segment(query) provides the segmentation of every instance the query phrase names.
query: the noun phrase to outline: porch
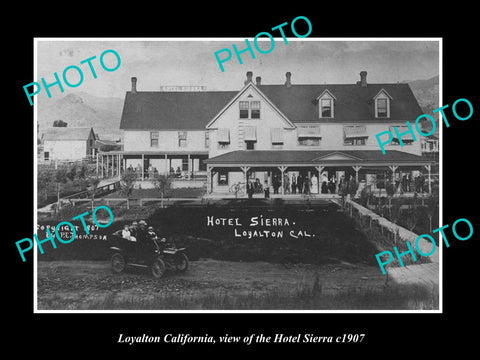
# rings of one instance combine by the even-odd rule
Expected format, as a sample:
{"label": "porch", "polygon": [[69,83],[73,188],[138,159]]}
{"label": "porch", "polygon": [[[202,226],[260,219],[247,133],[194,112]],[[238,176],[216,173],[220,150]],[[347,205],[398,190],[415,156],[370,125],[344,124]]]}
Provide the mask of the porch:
{"label": "porch", "polygon": [[120,179],[125,170],[129,169],[137,175],[137,179],[142,182],[151,180],[161,175],[167,176],[180,182],[187,180],[195,180],[197,181],[206,180],[206,166],[204,162],[208,157],[208,153],[203,151],[193,152],[165,152],[143,151],[111,151],[97,153],[96,162],[96,169],[97,175],[101,178],[116,178]]}
{"label": "porch", "polygon": [[[379,195],[386,194],[385,188],[388,182],[394,183],[396,194],[429,193],[431,193],[434,180],[431,173],[432,161],[421,156],[398,151],[390,151],[384,155],[379,151],[367,150],[369,151],[236,151],[224,154],[207,160],[207,196],[214,196],[218,194],[224,196],[247,197],[247,183],[252,182],[256,188],[263,190],[268,186],[272,197],[278,196],[285,197],[307,196],[331,198],[338,197],[339,184],[354,179],[359,186],[357,194],[366,186],[370,186],[373,193]],[[255,191],[253,197],[264,197],[263,191]]]}

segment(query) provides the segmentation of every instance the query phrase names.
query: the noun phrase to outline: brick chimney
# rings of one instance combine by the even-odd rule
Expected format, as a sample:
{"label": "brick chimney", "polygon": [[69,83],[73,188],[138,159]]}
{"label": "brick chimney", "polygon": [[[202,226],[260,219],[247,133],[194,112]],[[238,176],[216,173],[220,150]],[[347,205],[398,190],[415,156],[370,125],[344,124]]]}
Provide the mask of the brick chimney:
{"label": "brick chimney", "polygon": [[262,77],[258,76],[256,78],[256,85],[259,86],[261,85],[261,78]]}
{"label": "brick chimney", "polygon": [[291,85],[291,72],[287,72],[286,75],[286,80],[285,84],[288,89]]}
{"label": "brick chimney", "polygon": [[250,82],[252,82],[253,73],[250,71],[249,70],[246,74],[247,78],[244,83],[244,85],[246,85]]}
{"label": "brick chimney", "polygon": [[367,87],[367,71],[361,71],[360,74],[360,83],[361,87]]}
{"label": "brick chimney", "polygon": [[132,77],[131,80],[132,87],[131,91],[132,93],[136,93],[137,91],[136,86],[137,82],[137,78],[136,77]]}

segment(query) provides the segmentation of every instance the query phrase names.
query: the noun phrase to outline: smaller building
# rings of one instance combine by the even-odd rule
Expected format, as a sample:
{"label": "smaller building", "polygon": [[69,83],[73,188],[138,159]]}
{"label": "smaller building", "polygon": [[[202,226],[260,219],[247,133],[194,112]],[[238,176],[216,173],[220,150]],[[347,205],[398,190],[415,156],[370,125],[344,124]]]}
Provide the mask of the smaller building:
{"label": "smaller building", "polygon": [[43,155],[41,160],[46,161],[75,161],[96,156],[96,137],[93,128],[53,127],[45,130],[42,135],[41,140],[43,147]]}

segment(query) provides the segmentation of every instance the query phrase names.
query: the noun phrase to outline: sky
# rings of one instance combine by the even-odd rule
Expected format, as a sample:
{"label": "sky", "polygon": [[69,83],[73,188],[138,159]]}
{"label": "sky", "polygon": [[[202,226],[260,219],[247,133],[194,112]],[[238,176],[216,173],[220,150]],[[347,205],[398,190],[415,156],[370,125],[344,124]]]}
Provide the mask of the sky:
{"label": "sky", "polygon": [[[61,80],[64,68],[74,64],[83,70],[84,80],[78,87],[72,88],[64,85],[64,94],[55,86],[50,88],[52,98],[82,91],[95,96],[124,98],[125,92],[131,90],[131,77],[137,77],[137,91],[158,91],[161,86],[204,86],[209,90],[241,90],[247,71],[253,71],[253,78],[261,76],[263,84],[284,84],[286,71],[292,73],[292,84],[355,83],[360,79],[359,71],[367,71],[369,83],[388,83],[431,78],[439,74],[440,69],[439,50],[439,41],[435,39],[411,39],[407,41],[394,39],[364,40],[353,39],[289,38],[287,45],[281,37],[275,39],[272,50],[264,55],[255,49],[252,38],[248,38],[255,55],[254,60],[248,51],[241,54],[243,64],[239,63],[232,48],[234,43],[239,50],[246,49],[245,38],[208,38],[200,40],[176,38],[160,39],[103,39],[87,38],[83,40],[67,38],[46,39],[42,38],[37,39],[37,72],[35,81],[45,78],[46,83],[53,83],[55,71]],[[110,72],[103,70],[99,62],[100,54],[109,49],[117,51],[122,61],[117,70]],[[232,52],[232,58],[223,64],[224,72],[220,70],[214,53],[226,48]],[[88,66],[79,62],[96,55],[92,63],[98,76],[94,79]],[[261,36],[258,46],[264,51],[273,46],[268,38]],[[107,67],[116,66],[116,58],[108,52],[104,58]],[[75,70],[70,70],[66,73],[71,84],[78,82],[79,78]],[[43,88],[38,97],[47,98]],[[228,54],[223,52],[218,54],[222,58]]]}

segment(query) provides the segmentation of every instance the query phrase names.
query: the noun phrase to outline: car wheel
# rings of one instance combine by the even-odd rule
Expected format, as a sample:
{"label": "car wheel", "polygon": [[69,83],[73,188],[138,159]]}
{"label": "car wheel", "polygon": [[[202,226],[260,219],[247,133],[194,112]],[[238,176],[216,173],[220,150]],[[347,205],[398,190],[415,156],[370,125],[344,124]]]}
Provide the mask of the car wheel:
{"label": "car wheel", "polygon": [[156,258],[151,266],[151,271],[152,275],[156,278],[161,278],[163,275],[166,269],[165,264],[162,259],[158,258],[157,259]]}
{"label": "car wheel", "polygon": [[124,256],[121,254],[117,253],[113,255],[111,259],[111,265],[113,272],[118,273],[119,273],[123,272],[126,266],[126,262]]}
{"label": "car wheel", "polygon": [[175,263],[175,267],[178,272],[184,272],[188,269],[189,263],[188,257],[183,253],[179,253],[177,254],[176,254],[174,262]]}

